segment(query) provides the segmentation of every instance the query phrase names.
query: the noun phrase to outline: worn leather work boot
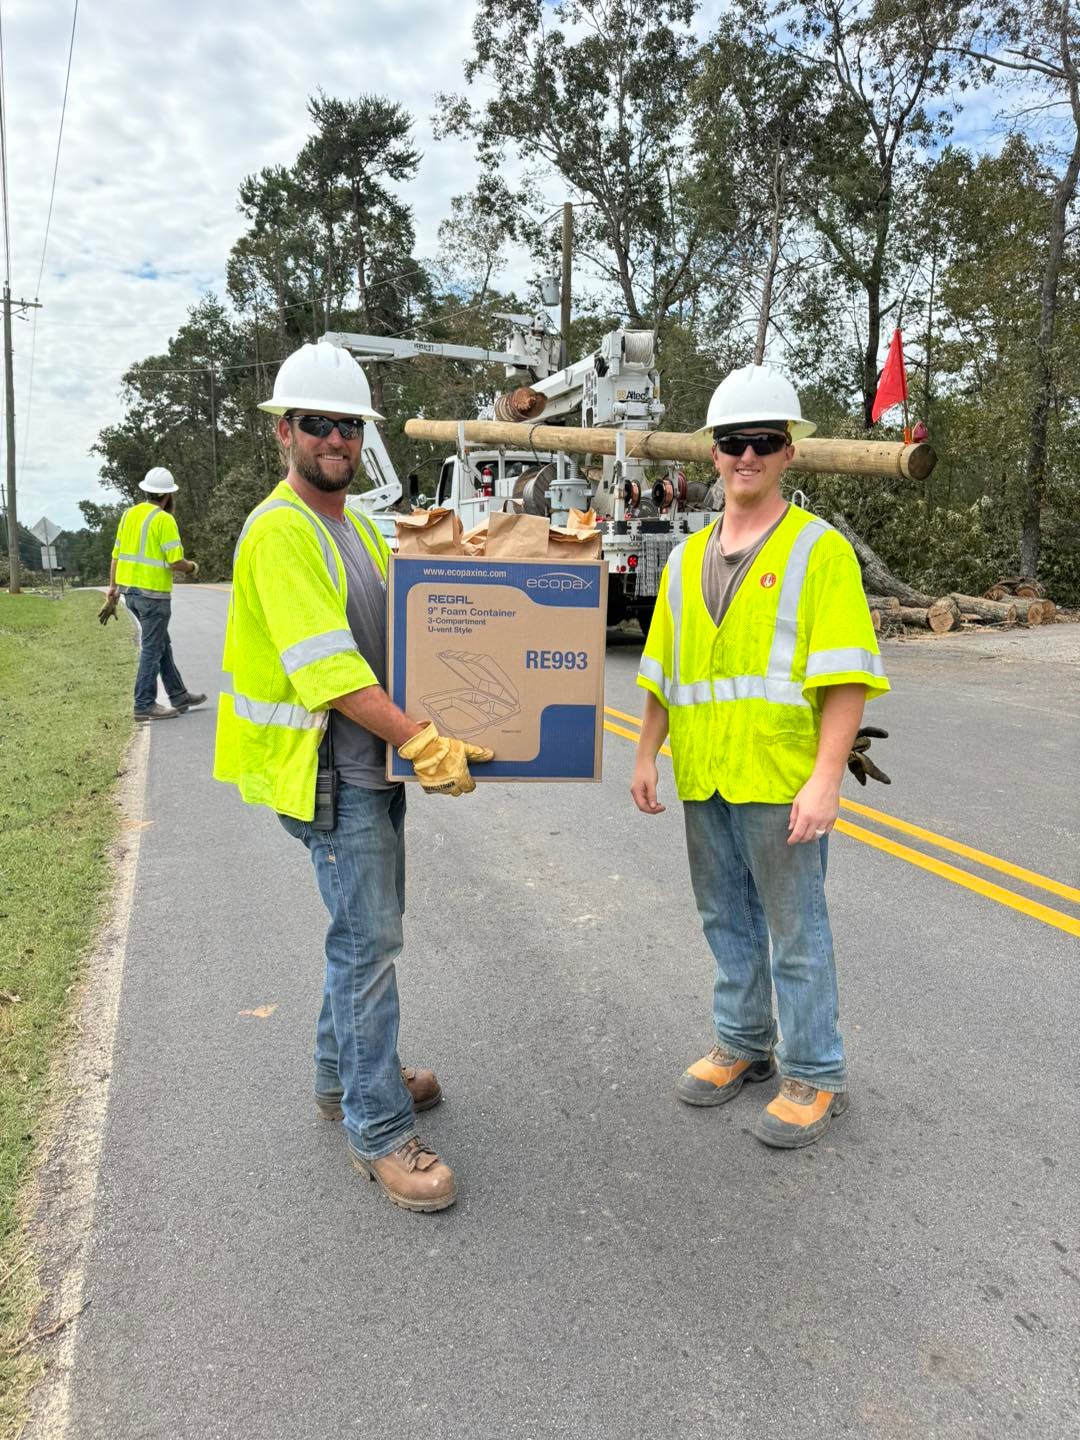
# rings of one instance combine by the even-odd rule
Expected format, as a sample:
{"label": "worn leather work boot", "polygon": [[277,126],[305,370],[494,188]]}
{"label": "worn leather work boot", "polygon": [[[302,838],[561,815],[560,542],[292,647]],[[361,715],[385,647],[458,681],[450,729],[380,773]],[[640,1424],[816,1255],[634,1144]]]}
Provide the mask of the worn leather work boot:
{"label": "worn leather work boot", "polygon": [[759,1083],[768,1079],[775,1073],[775,1059],[752,1061],[734,1055],[718,1044],[709,1053],[686,1070],[676,1086],[675,1093],[678,1099],[689,1105],[702,1106],[720,1105],[728,1102],[736,1095],[745,1083]]}
{"label": "worn leather work boot", "polygon": [[[432,1108],[440,1102],[443,1092],[434,1071],[402,1066],[401,1070],[402,1078],[412,1098],[414,1110],[418,1112]],[[342,1099],[343,1091],[338,1089],[334,1091],[316,1092],[315,1099],[318,1110],[323,1117],[330,1120],[343,1120]]]}
{"label": "worn leather work boot", "polygon": [[450,1167],[418,1137],[414,1136],[390,1155],[370,1161],[352,1153],[353,1165],[379,1186],[393,1203],[412,1211],[431,1213],[447,1208],[455,1202],[457,1195],[456,1181]]}
{"label": "worn leather work boot", "polygon": [[156,702],[147,710],[142,711],[134,710],[134,719],[138,722],[154,721],[177,717],[181,712],[172,706],[167,707]]}
{"label": "worn leather work boot", "polygon": [[806,1082],[789,1077],[784,1079],[779,1094],[761,1113],[753,1132],[758,1139],[767,1145],[778,1148],[799,1148],[814,1143],[828,1126],[833,1116],[841,1114],[848,1106],[847,1093],[818,1090]]}
{"label": "worn leather work boot", "polygon": [[200,693],[193,693],[189,691],[183,697],[172,702],[174,708],[181,713],[185,713],[189,709],[204,704],[208,698],[206,694]]}

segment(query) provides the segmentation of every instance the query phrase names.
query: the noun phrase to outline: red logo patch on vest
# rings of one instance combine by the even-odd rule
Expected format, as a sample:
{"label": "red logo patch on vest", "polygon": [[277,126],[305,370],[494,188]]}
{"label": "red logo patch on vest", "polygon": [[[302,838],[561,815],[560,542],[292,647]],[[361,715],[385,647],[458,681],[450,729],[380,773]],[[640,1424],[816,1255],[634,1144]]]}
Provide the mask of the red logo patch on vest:
{"label": "red logo patch on vest", "polygon": [[760,582],[761,588],[769,589],[776,585],[777,577],[774,572],[767,572],[761,576]]}

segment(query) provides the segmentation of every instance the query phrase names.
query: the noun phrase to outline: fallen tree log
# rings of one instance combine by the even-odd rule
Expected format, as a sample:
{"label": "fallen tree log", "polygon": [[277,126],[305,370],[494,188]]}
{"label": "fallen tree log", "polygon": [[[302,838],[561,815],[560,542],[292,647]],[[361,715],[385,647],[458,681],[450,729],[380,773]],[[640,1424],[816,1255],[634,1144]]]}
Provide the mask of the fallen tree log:
{"label": "fallen tree log", "polygon": [[936,633],[947,633],[960,628],[961,624],[961,615],[959,607],[952,596],[946,596],[937,600],[927,609],[928,624],[930,629]]}
{"label": "fallen tree log", "polygon": [[1043,598],[1032,598],[1026,597],[1017,592],[1015,604],[1021,622],[1031,626],[1055,623],[1057,608],[1053,601]]}
{"label": "fallen tree log", "polygon": [[985,622],[1007,625],[1016,625],[1018,618],[1017,606],[1013,603],[1001,603],[980,598],[953,593],[949,596],[956,604],[962,613],[976,616]]}
{"label": "fallen tree log", "polygon": [[930,628],[929,613],[929,607],[901,606],[898,611],[893,613],[889,618],[898,620],[901,624],[917,626],[923,628]]}
{"label": "fallen tree log", "polygon": [[1015,597],[1045,599],[1045,590],[1036,580],[1021,576],[1001,578],[984,593],[984,598],[1000,601]]}
{"label": "fallen tree log", "polygon": [[831,524],[851,543],[859,561],[865,590],[877,596],[894,596],[901,605],[911,608],[927,609],[935,603],[936,597],[919,592],[892,574],[872,549],[852,528],[843,516],[837,514],[831,517]]}
{"label": "fallen tree log", "polygon": [[867,594],[867,602],[871,609],[877,609],[882,612],[893,613],[899,610],[900,606],[899,598],[892,596],[882,596]]}

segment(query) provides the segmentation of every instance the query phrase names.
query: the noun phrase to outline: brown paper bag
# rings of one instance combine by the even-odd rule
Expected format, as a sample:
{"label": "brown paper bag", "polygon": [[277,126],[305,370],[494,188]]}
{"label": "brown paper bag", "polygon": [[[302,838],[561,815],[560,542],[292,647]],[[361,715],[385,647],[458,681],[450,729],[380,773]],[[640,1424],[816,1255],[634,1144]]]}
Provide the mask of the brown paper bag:
{"label": "brown paper bag", "polygon": [[462,555],[462,524],[457,514],[447,509],[436,509],[429,510],[414,510],[411,515],[399,517],[396,524],[399,555]]}
{"label": "brown paper bag", "polygon": [[549,524],[544,516],[521,515],[495,512],[489,518],[485,554],[488,558],[513,559],[528,559],[545,558],[547,554]]}
{"label": "brown paper bag", "polygon": [[594,527],[573,533],[568,529],[560,527],[551,527],[548,535],[547,558],[570,563],[600,559],[602,539],[600,532]]}
{"label": "brown paper bag", "polygon": [[566,528],[572,534],[595,529],[597,522],[597,516],[593,508],[584,513],[575,508],[570,508]]}
{"label": "brown paper bag", "polygon": [[485,555],[489,517],[485,517],[480,523],[472,527],[462,535],[462,543],[463,553],[468,556],[477,557]]}

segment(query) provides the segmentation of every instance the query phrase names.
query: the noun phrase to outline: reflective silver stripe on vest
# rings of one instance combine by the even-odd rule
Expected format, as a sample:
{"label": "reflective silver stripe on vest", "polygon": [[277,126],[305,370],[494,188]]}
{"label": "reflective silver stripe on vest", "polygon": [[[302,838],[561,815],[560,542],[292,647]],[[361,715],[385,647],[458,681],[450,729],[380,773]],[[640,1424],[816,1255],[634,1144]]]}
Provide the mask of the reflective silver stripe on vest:
{"label": "reflective silver stripe on vest", "polygon": [[336,590],[340,591],[340,586],[337,559],[328,537],[314,517],[299,505],[282,499],[271,499],[261,504],[248,516],[238,538],[234,553],[234,570],[240,548],[249,530],[257,519],[273,510],[284,508],[300,514],[310,523],[318,539],[329,574]]}
{"label": "reflective silver stripe on vest", "polygon": [[282,652],[280,658],[287,675],[291,675],[300,669],[313,662],[347,652],[359,653],[351,630],[341,629],[327,632],[299,641]]}
{"label": "reflective silver stripe on vest", "polygon": [[650,657],[643,656],[640,661],[638,675],[650,681],[658,687],[667,699],[672,687],[664,674],[661,664]]}
{"label": "reflective silver stripe on vest", "polygon": [[[798,608],[813,546],[830,527],[823,521],[815,519],[803,528],[796,537],[786,563],[769,657],[765,675],[724,677],[684,684],[679,683],[682,613],[682,554],[686,541],[673,551],[668,562],[668,599],[673,625],[673,674],[670,687],[664,691],[670,706],[689,706],[749,699],[763,699],[769,703],[808,708],[809,703],[803,695],[801,682],[792,679],[797,636]],[[822,654],[866,654],[860,651],[835,651]],[[644,671],[644,660],[639,671],[648,678],[655,678]]]}
{"label": "reflective silver stripe on vest", "polygon": [[815,652],[808,657],[806,668],[807,678],[835,673],[864,672],[883,678],[885,674],[881,657],[861,648],[845,648],[841,649]]}
{"label": "reflective silver stripe on vest", "polygon": [[774,634],[766,674],[770,680],[791,681],[797,638],[797,619],[800,598],[807,573],[811,550],[821,536],[830,528],[824,521],[814,520],[807,524],[796,537],[786,563],[780,594]]}
{"label": "reflective silver stripe on vest", "polygon": [[[147,553],[147,538],[150,525],[158,514],[163,513],[158,506],[154,508],[145,519],[141,528],[138,544],[138,553],[133,555],[121,553],[116,558],[120,561],[146,566],[152,568],[171,569],[169,562],[163,559],[150,558]],[[162,547],[164,551],[181,542],[177,540]]]}
{"label": "reflective silver stripe on vest", "polygon": [[671,614],[674,638],[673,649],[673,666],[670,686],[672,695],[679,689],[680,649],[682,614],[682,564],[687,541],[683,541],[671,552],[667,564],[668,579],[667,586],[667,595]]}
{"label": "reflective silver stripe on vest", "polygon": [[165,552],[180,547],[182,543],[180,539],[175,539],[164,543],[161,549]]}
{"label": "reflective silver stripe on vest", "polygon": [[167,569],[171,568],[167,561],[149,558],[143,554],[131,554],[119,553],[116,558],[121,561],[147,566],[151,568],[158,568]]}
{"label": "reflective silver stripe on vest", "polygon": [[224,671],[221,678],[221,691],[231,697],[235,714],[259,726],[274,725],[297,730],[324,730],[327,720],[327,712],[314,713],[301,706],[282,702],[268,702],[258,701],[236,692],[230,674]]}

